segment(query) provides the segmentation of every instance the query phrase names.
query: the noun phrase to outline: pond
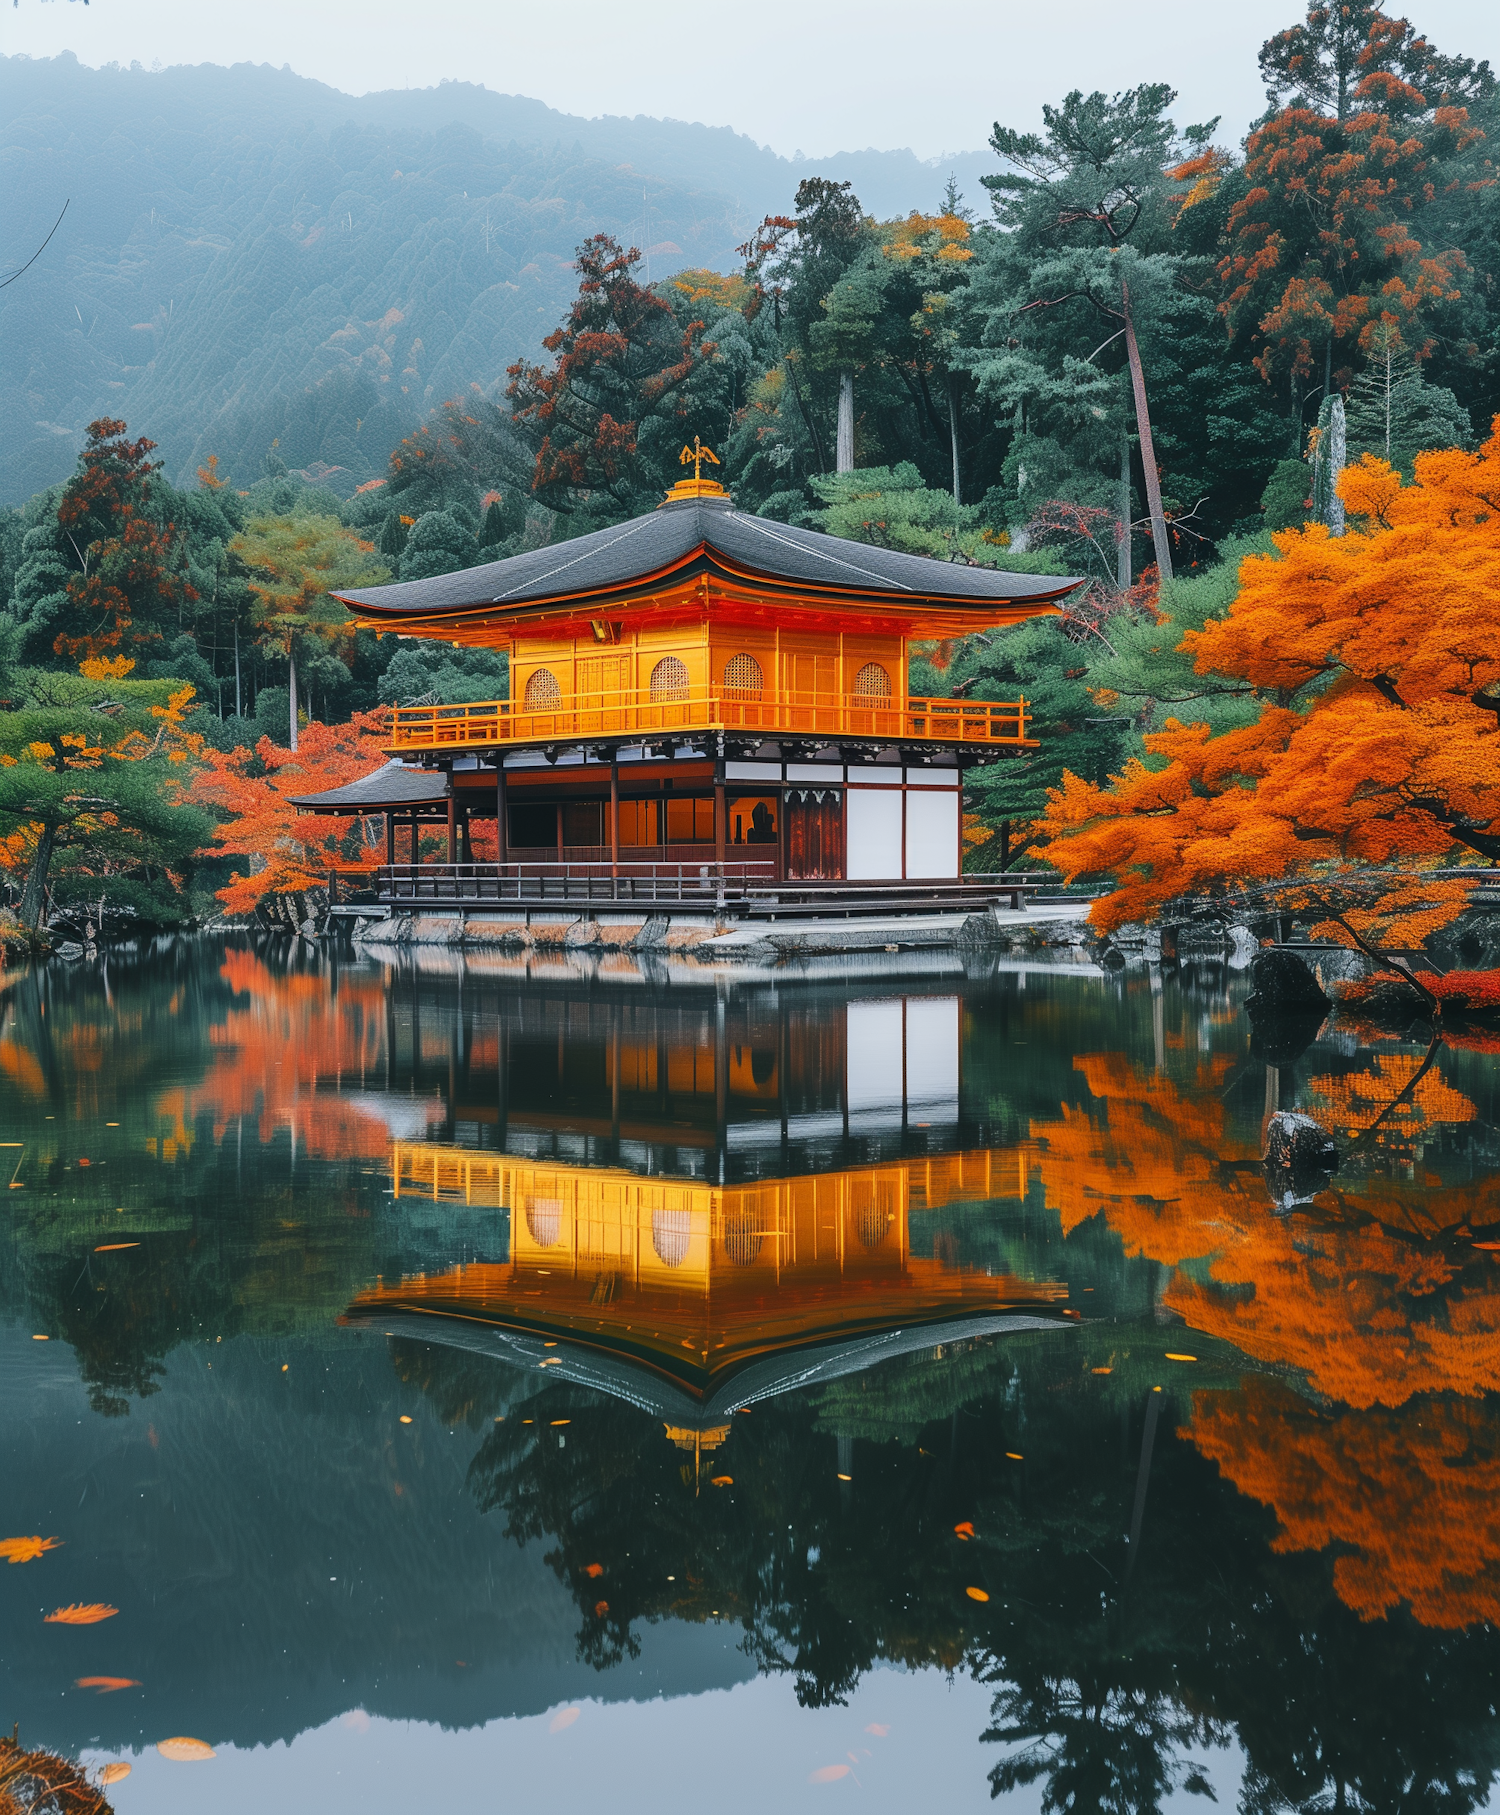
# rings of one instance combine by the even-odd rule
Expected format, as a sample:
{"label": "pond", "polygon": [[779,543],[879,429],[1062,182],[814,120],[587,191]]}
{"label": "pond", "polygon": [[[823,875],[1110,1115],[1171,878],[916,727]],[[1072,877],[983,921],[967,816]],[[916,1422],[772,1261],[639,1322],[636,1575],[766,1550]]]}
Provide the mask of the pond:
{"label": "pond", "polygon": [[[1500,1108],[1492,1043],[1393,1038],[1341,1021],[1257,1037],[1242,1009],[1246,975],[1216,962],[1108,970],[1005,959],[864,959],[823,980],[433,954],[388,965],[282,943],[200,937],[3,974],[0,1017],[6,1225],[0,1245],[0,1539],[41,1538],[0,1569],[0,1728],[117,1776],[107,1794],[120,1812],[571,1806],[821,1809],[852,1795],[872,1809],[1182,1809],[1483,1808],[1500,1767],[1500,1401]],[[1259,1160],[1275,1108],[1311,1113],[1339,1144],[1339,1170],[1278,1204]]]}

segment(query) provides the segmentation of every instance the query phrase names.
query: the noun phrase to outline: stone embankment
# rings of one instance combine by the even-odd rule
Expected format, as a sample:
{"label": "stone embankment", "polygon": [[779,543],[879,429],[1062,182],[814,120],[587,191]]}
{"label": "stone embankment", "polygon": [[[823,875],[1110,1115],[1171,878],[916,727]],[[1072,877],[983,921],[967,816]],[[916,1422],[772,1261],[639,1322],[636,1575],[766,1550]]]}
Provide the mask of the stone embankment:
{"label": "stone embankment", "polygon": [[402,914],[357,920],[350,927],[356,946],[373,954],[425,948],[486,949],[538,955],[656,953],[717,965],[763,966],[801,957],[979,947],[1084,948],[1092,940],[1085,923],[1088,904],[1043,904],[1022,910],[990,909],[972,913],[737,921],[708,914],[572,913],[540,908],[509,914]]}

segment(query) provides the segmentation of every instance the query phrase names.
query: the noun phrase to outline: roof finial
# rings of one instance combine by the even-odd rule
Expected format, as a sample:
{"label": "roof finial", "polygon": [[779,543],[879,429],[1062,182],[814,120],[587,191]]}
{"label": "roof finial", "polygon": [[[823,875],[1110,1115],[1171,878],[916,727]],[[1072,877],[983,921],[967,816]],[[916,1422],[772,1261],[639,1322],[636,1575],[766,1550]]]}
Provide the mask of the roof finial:
{"label": "roof finial", "polygon": [[693,446],[683,448],[680,455],[680,464],[692,463],[694,468],[693,479],[701,481],[701,465],[705,459],[715,465],[721,464],[718,458],[711,449],[703,445],[699,437],[695,434]]}
{"label": "roof finial", "polygon": [[695,435],[693,444],[682,448],[678,464],[693,466],[693,477],[680,479],[667,493],[665,502],[669,503],[708,497],[727,498],[728,494],[720,482],[701,476],[704,461],[716,466],[721,465],[720,458]]}

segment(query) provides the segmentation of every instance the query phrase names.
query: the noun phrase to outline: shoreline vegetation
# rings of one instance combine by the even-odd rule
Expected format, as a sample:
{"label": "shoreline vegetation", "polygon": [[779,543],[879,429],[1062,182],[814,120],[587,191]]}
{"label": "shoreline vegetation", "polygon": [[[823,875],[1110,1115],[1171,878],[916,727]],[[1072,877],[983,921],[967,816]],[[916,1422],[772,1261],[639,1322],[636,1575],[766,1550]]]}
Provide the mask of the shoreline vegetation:
{"label": "shoreline vegetation", "polygon": [[1268,111],[1238,149],[1215,143],[1216,122],[1178,126],[1165,84],[1062,99],[1033,131],[996,124],[985,219],[950,185],[930,215],[874,220],[847,184],[813,176],[740,247],[741,267],[642,281],[640,252],[597,234],[577,249],[578,296],[542,350],[439,407],[347,498],[267,451],[249,482],[207,455],[194,488],[168,484],[151,440],[112,416],[92,423],[74,476],[0,518],[0,945],[19,952],[66,931],[83,941],[252,914],[277,922],[336,877],[361,882],[382,860],[381,823],[300,820],[288,797],[346,783],[377,765],[390,704],[504,697],[507,669],[496,653],[355,632],[331,590],[448,572],[577,535],[652,508],[683,440],[707,431],[740,509],[934,559],[1088,576],[1058,617],[923,649],[912,664],[914,692],[1029,699],[1040,748],[973,773],[965,798],[965,869],[1046,868],[1097,893],[1089,923],[1101,937],[1138,924],[1170,944],[1200,925],[1347,948],[1377,977],[1363,1004],[1413,997],[1432,1021],[1484,1014],[1499,993],[1477,893],[1500,852],[1500,327],[1492,295],[1500,268],[1500,97],[1489,65],[1438,51],[1410,24],[1361,4],[1309,15],[1261,48]]}

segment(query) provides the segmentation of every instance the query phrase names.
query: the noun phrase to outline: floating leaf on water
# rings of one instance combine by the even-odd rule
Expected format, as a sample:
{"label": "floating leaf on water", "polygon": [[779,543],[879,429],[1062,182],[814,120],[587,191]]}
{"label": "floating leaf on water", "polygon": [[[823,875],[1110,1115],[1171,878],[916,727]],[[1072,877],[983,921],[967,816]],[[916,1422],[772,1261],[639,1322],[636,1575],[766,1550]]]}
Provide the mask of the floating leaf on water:
{"label": "floating leaf on water", "polygon": [[823,1783],[836,1781],[850,1774],[851,1767],[847,1764],[837,1764],[817,1768],[811,1773],[808,1781],[814,1783]]}
{"label": "floating leaf on water", "polygon": [[1108,1367],[1093,1367],[1090,1372],[1096,1375],[1108,1375],[1112,1373],[1112,1368]]}
{"label": "floating leaf on water", "polygon": [[216,1756],[214,1749],[203,1741],[190,1737],[178,1736],[169,1738],[157,1743],[156,1750],[164,1758],[174,1762],[193,1762],[211,1759]]}
{"label": "floating leaf on water", "polygon": [[119,1760],[105,1765],[100,1774],[100,1781],[102,1785],[106,1786],[122,1780],[130,1775],[132,1768],[130,1762]]}
{"label": "floating leaf on water", "polygon": [[1005,1452],[1007,1459],[1019,1460],[1023,1460],[1024,1456],[1020,1453],[1014,1452]]}
{"label": "floating leaf on water", "polygon": [[553,1717],[549,1723],[549,1732],[554,1733],[560,1732],[571,1726],[579,1718],[581,1711],[576,1705],[559,1710]]}
{"label": "floating leaf on water", "polygon": [[136,1241],[97,1245],[93,1252],[99,1253],[116,1251],[140,1247],[141,1243]]}
{"label": "floating leaf on water", "polygon": [[0,1556],[13,1565],[37,1559],[48,1551],[60,1547],[62,1541],[54,1537],[31,1536],[0,1540]]}
{"label": "floating leaf on water", "polygon": [[399,1422],[410,1425],[413,1421],[411,1416],[403,1414],[404,1415],[400,1415]]}
{"label": "floating leaf on water", "polygon": [[865,1727],[864,1732],[877,1737],[887,1737],[890,1730],[888,1725],[880,1723],[871,1723]]}
{"label": "floating leaf on water", "polygon": [[955,1525],[954,1532],[960,1539],[966,1541],[974,1537],[976,1529],[971,1521],[964,1521]]}
{"label": "floating leaf on water", "polygon": [[602,1618],[609,1612],[609,1606],[608,1602],[604,1600],[600,1600],[595,1604],[594,1611],[595,1617]]}
{"label": "floating leaf on water", "polygon": [[733,1485],[733,1477],[726,1475],[711,1478],[711,1485],[718,1487]]}
{"label": "floating leaf on water", "polygon": [[988,1592],[975,1586],[969,1586],[964,1590],[967,1596],[977,1602],[984,1603],[989,1601],[990,1597]]}
{"label": "floating leaf on water", "polygon": [[1195,1355],[1185,1353],[1167,1352],[1164,1359],[1176,1362],[1196,1362],[1199,1358]]}
{"label": "floating leaf on water", "polygon": [[75,1688],[92,1688],[102,1694],[130,1688],[142,1686],[140,1680],[106,1676],[90,1676],[75,1680]]}
{"label": "floating leaf on water", "polygon": [[50,1340],[49,1336],[45,1334],[33,1334],[32,1340],[42,1342]]}
{"label": "floating leaf on water", "polygon": [[604,1565],[597,1563],[592,1563],[584,1567],[583,1573],[591,1579],[598,1579],[604,1572]]}
{"label": "floating leaf on water", "polygon": [[87,1625],[101,1622],[118,1614],[119,1609],[111,1605],[95,1603],[91,1604],[73,1604],[57,1609],[45,1616],[45,1623],[57,1623],[73,1625]]}

